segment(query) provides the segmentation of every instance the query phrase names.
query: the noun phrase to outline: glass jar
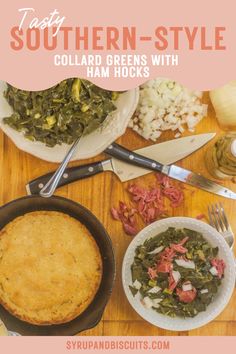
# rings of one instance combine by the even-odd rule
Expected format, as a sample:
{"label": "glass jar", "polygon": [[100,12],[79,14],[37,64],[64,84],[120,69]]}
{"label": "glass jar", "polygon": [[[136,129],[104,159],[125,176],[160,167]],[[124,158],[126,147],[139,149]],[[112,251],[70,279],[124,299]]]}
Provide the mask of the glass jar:
{"label": "glass jar", "polygon": [[208,149],[205,157],[206,165],[209,172],[214,178],[221,179],[229,179],[236,176],[236,132],[229,132],[218,139],[213,146]]}

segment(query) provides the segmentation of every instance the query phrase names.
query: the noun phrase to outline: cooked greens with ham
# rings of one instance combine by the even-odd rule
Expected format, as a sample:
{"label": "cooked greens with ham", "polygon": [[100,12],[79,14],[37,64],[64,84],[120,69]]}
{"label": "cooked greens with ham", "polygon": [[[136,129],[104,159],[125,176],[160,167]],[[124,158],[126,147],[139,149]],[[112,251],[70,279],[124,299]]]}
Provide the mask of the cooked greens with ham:
{"label": "cooked greens with ham", "polygon": [[134,261],[131,267],[132,277],[132,284],[129,286],[133,296],[139,296],[143,305],[148,308],[152,308],[159,313],[173,317],[195,317],[200,311],[205,311],[207,306],[211,303],[218,290],[224,275],[225,264],[223,260],[218,258],[218,248],[210,245],[204,238],[201,233],[188,229],[176,229],[171,227],[154,237],[148,239],[141,245],[136,248]]}
{"label": "cooked greens with ham", "polygon": [[50,147],[63,143],[70,144],[84,133],[90,133],[100,126],[109,114],[117,109],[114,103],[118,96],[117,92],[105,90],[96,86],[88,81],[77,78],[72,78],[63,81],[49,89],[38,91],[26,91],[15,88],[9,84],[4,94],[13,111],[11,116],[4,118],[4,122],[16,130],[24,133],[25,137],[33,141],[39,141],[44,143]]}

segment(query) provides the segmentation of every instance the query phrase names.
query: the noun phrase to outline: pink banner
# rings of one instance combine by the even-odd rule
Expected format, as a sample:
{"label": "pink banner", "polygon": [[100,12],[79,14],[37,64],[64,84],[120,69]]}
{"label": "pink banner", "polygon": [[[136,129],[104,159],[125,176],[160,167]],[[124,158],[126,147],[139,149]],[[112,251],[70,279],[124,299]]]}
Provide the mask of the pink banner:
{"label": "pink banner", "polygon": [[[91,1],[73,0],[69,1],[61,0],[37,1],[10,0],[4,4],[0,13],[0,46],[1,50],[0,61],[0,80],[8,82],[16,87],[27,90],[39,90],[48,88],[66,78],[75,77],[86,78],[101,87],[112,90],[126,90],[137,87],[148,80],[158,77],[163,77],[175,80],[189,88],[201,90],[210,90],[236,79],[235,66],[236,41],[235,0],[226,0],[222,2],[199,0],[195,2],[186,0],[168,1],[147,0],[143,2],[135,0],[121,0],[117,2],[109,0]],[[180,335],[165,337],[122,337],[90,336],[66,337],[34,337],[18,336],[0,337],[0,354],[31,354],[54,353],[58,354],[82,352],[87,353],[149,353],[190,354],[208,353],[221,354],[226,350],[228,354],[235,353],[235,336],[197,337]],[[3,145],[12,153],[13,149],[4,139]],[[125,306],[121,313],[120,322],[124,321]],[[122,128],[116,137],[112,136],[111,141],[121,135]],[[138,93],[133,101],[138,102]],[[28,148],[21,149],[32,153]],[[218,133],[220,128],[213,128]],[[118,300],[122,299],[119,292]]]}
{"label": "pink banner", "polygon": [[225,351],[230,354],[235,352],[235,339],[232,337],[201,337],[201,339],[198,337],[40,337],[40,339],[36,337],[15,337],[13,338],[5,337],[1,339],[1,353],[8,354],[22,353],[27,354],[55,353],[60,354],[79,353],[77,352],[103,354],[107,352],[116,354],[125,353],[133,353],[137,354],[150,353],[186,354],[191,353],[191,354],[208,353],[221,354]]}
{"label": "pink banner", "polygon": [[190,88],[206,90],[220,86],[235,78],[235,1],[226,0],[222,2],[200,0],[196,2],[181,0],[173,2],[160,2],[153,0],[142,2],[134,0],[113,2],[107,0],[93,1],[71,1],[55,0],[40,2],[33,0],[29,2],[13,0],[6,3],[0,15],[1,30],[0,41],[1,48],[0,67],[0,78],[22,89],[36,90],[50,87],[63,79],[77,76],[87,78],[103,88],[122,90],[135,87],[151,78],[158,77],[166,77],[174,79]]}

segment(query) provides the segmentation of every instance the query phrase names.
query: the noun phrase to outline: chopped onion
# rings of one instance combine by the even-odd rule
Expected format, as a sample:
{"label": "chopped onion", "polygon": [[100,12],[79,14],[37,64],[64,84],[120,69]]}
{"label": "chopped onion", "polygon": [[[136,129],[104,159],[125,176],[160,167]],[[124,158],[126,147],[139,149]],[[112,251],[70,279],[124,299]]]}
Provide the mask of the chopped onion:
{"label": "chopped onion", "polygon": [[212,266],[214,267],[211,267],[210,272],[213,276],[217,276],[218,275],[218,271],[217,271],[216,267]]}
{"label": "chopped onion", "polygon": [[138,290],[141,288],[142,284],[136,279],[133,284],[133,287],[137,289]]}
{"label": "chopped onion", "polygon": [[129,125],[134,131],[138,133],[146,139],[150,139],[156,141],[160,136],[163,131],[170,130],[175,131],[175,138],[179,137],[185,130],[186,127],[191,133],[203,117],[207,115],[207,105],[201,102],[202,92],[196,91],[191,91],[185,88],[177,82],[163,78],[158,78],[147,82],[140,87],[140,100],[135,114],[130,120]]}
{"label": "chopped onion", "polygon": [[158,308],[159,307],[159,303],[163,300],[160,298],[156,299],[154,299],[152,300],[153,304],[153,307]]}
{"label": "chopped onion", "polygon": [[184,283],[182,286],[182,290],[185,291],[189,291],[193,289],[192,285],[189,281],[188,283]]}
{"label": "chopped onion", "polygon": [[177,284],[179,280],[180,280],[181,276],[180,272],[178,271],[173,271],[172,274],[174,279]]}
{"label": "chopped onion", "polygon": [[208,289],[203,289],[199,292],[202,294],[208,293]]}
{"label": "chopped onion", "polygon": [[186,261],[182,259],[176,259],[175,261],[177,264],[178,265],[182,267],[191,269],[195,269],[195,263],[192,261]]}
{"label": "chopped onion", "polygon": [[147,253],[150,254],[157,254],[161,252],[164,248],[164,246],[160,246],[156,248],[152,251],[150,252]]}
{"label": "chopped onion", "polygon": [[148,293],[154,294],[159,292],[161,289],[159,286],[155,286],[149,290]]}
{"label": "chopped onion", "polygon": [[148,309],[153,307],[153,301],[147,296],[143,298],[143,302],[146,308],[148,308]]}
{"label": "chopped onion", "polygon": [[159,303],[163,300],[161,298],[155,299],[151,299],[147,296],[145,297],[141,300],[141,301],[144,306],[149,309],[153,307],[157,308],[159,307]]}

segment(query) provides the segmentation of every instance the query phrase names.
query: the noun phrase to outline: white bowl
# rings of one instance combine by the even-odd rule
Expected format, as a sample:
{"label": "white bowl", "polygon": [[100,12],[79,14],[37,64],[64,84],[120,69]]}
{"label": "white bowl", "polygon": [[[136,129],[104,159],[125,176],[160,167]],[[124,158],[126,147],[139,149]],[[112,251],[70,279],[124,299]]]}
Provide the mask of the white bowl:
{"label": "white bowl", "polygon": [[[111,115],[109,120],[105,120],[103,126],[90,134],[81,139],[77,151],[73,156],[72,161],[94,157],[102,152],[113,142],[122,135],[123,135],[127,127],[128,123],[134,112],[138,103],[139,95],[139,88],[138,88],[124,92],[120,95],[116,102],[117,110]],[[39,158],[51,162],[61,162],[69,148],[68,144],[57,145],[51,148],[40,142],[33,142],[25,138],[22,133],[18,132],[7,125],[3,123],[3,118],[11,114],[12,110],[5,98],[3,97],[3,93],[6,88],[6,83],[0,80],[0,127],[4,132],[14,143],[19,149]]]}
{"label": "white bowl", "polygon": [[[212,227],[205,223],[195,219],[184,217],[173,217],[161,220],[151,224],[142,230],[133,240],[130,244],[123,259],[122,274],[122,280],[125,293],[129,302],[136,312],[148,322],[158,327],[169,330],[180,331],[186,331],[194,329],[204,325],[211,321],[221,313],[229,301],[235,286],[235,264],[232,252],[222,236]],[[145,308],[141,303],[139,297],[133,297],[128,285],[132,285],[131,268],[131,264],[133,263],[136,247],[141,244],[147,239],[156,235],[168,229],[168,227],[183,228],[188,228],[200,232],[207,241],[214,247],[219,246],[219,257],[225,261],[226,265],[224,277],[216,295],[212,303],[207,308],[205,312],[201,312],[193,318],[172,318],[158,313],[154,310]]]}

